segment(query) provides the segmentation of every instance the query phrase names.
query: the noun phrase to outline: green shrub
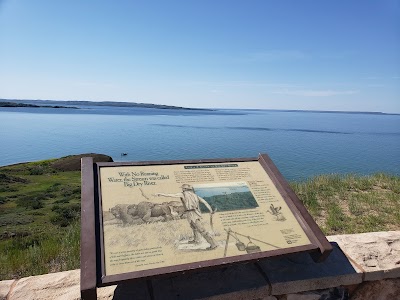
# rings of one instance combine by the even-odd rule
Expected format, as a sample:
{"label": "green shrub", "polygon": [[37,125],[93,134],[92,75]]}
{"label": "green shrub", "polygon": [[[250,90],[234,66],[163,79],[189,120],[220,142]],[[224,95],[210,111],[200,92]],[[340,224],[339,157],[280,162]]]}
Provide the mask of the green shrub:
{"label": "green shrub", "polygon": [[56,214],[52,216],[50,220],[53,224],[63,227],[65,227],[69,225],[74,221],[78,219],[80,215],[80,205],[78,204],[72,204],[65,206],[61,206],[57,204],[52,207],[52,211]]}
{"label": "green shrub", "polygon": [[54,192],[59,190],[62,185],[61,183],[57,182],[53,184],[48,188],[47,188],[46,192]]}
{"label": "green shrub", "polygon": [[31,223],[34,221],[33,217],[28,215],[15,213],[10,213],[12,214],[8,214],[0,215],[0,227],[3,226],[7,226],[12,225],[10,226],[18,225],[22,225]]}
{"label": "green shrub", "polygon": [[0,192],[14,192],[18,190],[17,188],[9,185],[2,185],[4,186],[0,186]]}
{"label": "green shrub", "polygon": [[46,214],[44,212],[40,211],[33,211],[35,212],[31,212],[30,214],[36,216],[45,216]]}
{"label": "green shrub", "polygon": [[39,209],[44,207],[43,200],[46,199],[46,198],[41,195],[37,196],[24,196],[17,199],[16,202],[18,206],[23,207],[29,209]]}
{"label": "green shrub", "polygon": [[37,166],[31,167],[29,170],[29,175],[43,175],[45,171],[43,167],[39,165]]}
{"label": "green shrub", "polygon": [[59,199],[53,202],[56,204],[64,204],[69,203],[70,200],[67,198],[61,198],[63,199]]}

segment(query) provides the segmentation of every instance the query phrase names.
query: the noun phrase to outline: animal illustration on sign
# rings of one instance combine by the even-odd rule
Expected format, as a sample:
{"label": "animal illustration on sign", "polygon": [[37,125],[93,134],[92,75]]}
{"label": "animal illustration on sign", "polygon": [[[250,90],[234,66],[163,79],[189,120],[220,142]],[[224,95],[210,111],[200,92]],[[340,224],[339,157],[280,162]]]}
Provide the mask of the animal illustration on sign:
{"label": "animal illustration on sign", "polygon": [[146,224],[144,223],[162,222],[184,218],[184,208],[182,204],[178,201],[174,201],[166,202],[159,204],[146,201],[142,201],[137,204],[119,204],[109,209],[109,210],[116,219],[121,220],[123,226]]}
{"label": "animal illustration on sign", "polygon": [[270,210],[267,210],[268,213],[272,214],[275,218],[276,221],[285,221],[286,219],[282,213],[281,211],[282,207],[274,207],[274,206],[272,203],[270,206]]}

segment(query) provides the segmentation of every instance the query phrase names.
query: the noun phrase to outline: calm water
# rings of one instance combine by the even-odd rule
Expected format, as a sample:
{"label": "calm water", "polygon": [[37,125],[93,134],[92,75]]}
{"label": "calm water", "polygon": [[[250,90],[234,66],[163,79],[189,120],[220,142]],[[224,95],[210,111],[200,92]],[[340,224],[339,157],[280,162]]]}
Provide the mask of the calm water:
{"label": "calm water", "polygon": [[[354,173],[367,174],[380,171],[400,174],[400,115],[344,114],[235,110],[222,110],[217,112],[177,111],[152,109],[97,107],[86,107],[80,110],[35,108],[0,108],[0,165],[4,165],[90,152],[102,153],[112,156],[115,161],[212,158],[229,157],[256,157],[260,152],[269,154],[287,179],[302,179],[322,173]],[[128,152],[127,156],[121,157],[121,152]]]}

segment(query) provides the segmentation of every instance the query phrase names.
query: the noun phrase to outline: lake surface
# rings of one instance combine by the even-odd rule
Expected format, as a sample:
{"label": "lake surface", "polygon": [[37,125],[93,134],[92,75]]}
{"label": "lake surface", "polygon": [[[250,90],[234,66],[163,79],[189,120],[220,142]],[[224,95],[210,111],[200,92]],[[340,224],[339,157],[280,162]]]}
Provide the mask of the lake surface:
{"label": "lake surface", "polygon": [[[82,106],[80,109],[22,108],[0,108],[0,165],[60,157],[68,155],[93,152],[110,155],[116,161],[161,160],[236,157],[255,157],[260,153],[268,153],[286,178],[290,180],[301,180],[318,174],[331,173],[349,173],[368,174],[381,171],[400,175],[400,115],[352,114],[304,112],[288,112],[261,110],[242,110],[192,111],[119,107],[94,107]],[[123,151],[129,155],[121,157]]]}

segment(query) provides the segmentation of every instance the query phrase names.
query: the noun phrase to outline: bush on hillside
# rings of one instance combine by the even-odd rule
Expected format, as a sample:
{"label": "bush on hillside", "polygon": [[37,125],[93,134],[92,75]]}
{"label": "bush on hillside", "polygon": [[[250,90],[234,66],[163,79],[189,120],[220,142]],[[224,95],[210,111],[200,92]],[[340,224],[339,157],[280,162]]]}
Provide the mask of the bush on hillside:
{"label": "bush on hillside", "polygon": [[79,218],[80,214],[80,205],[76,203],[74,204],[67,205],[65,206],[61,206],[57,204],[52,207],[52,211],[56,214],[51,217],[50,221],[55,225],[57,225],[61,227],[65,227],[69,225],[74,221]]}

